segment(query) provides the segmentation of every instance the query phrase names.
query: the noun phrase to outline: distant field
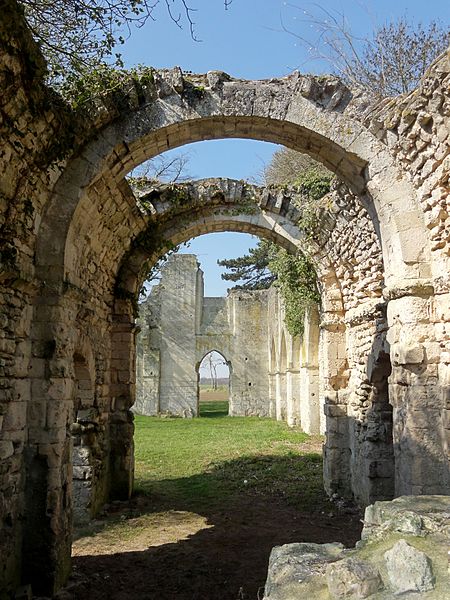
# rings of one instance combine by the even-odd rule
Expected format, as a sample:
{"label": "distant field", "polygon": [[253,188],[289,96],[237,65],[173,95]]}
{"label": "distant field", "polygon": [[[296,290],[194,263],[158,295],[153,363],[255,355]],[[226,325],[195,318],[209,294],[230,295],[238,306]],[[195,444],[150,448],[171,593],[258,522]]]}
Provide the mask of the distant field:
{"label": "distant field", "polygon": [[200,392],[200,403],[204,402],[219,401],[217,402],[229,401],[229,387],[225,385],[220,385],[217,390],[213,390],[209,384],[200,384],[199,388]]}

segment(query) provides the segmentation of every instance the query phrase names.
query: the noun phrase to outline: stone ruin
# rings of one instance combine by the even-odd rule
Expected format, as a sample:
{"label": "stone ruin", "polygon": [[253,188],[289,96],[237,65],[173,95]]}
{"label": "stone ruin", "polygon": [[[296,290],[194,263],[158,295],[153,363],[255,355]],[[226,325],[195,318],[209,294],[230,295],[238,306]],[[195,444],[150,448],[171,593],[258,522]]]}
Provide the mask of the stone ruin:
{"label": "stone ruin", "polygon": [[180,254],[171,256],[162,269],[160,283],[153,287],[148,299],[140,305],[138,324],[141,330],[137,336],[136,353],[136,400],[132,410],[136,413],[146,415],[168,414],[185,417],[199,416],[199,369],[202,359],[213,350],[222,354],[230,369],[230,416],[269,416],[287,420],[290,425],[298,425],[308,434],[320,433],[320,417],[324,407],[319,405],[318,324],[316,311],[312,309],[306,317],[305,335],[301,339],[290,335],[285,326],[283,308],[276,288],[261,291],[231,290],[226,298],[216,297],[204,297],[203,273],[194,255]]}
{"label": "stone ruin", "polygon": [[[319,394],[323,397],[326,439],[323,457],[327,492],[354,498],[362,505],[406,495],[450,494],[449,446],[450,424],[450,236],[449,193],[450,68],[448,52],[437,58],[413,93],[371,104],[362,93],[350,91],[338,78],[299,74],[263,81],[244,81],[216,71],[203,75],[183,74],[179,68],[124,75],[118,86],[83,103],[69,103],[45,85],[45,63],[14,0],[4,0],[0,25],[1,136],[0,145],[1,306],[0,470],[0,588],[11,596],[20,584],[31,584],[34,593],[52,595],[69,577],[73,514],[92,516],[106,500],[128,499],[133,486],[133,406],[135,399],[136,299],[143,279],[157,259],[171,247],[200,234],[216,231],[245,231],[269,239],[292,251],[302,248],[315,264],[321,296],[319,312]],[[250,138],[278,143],[310,155],[336,174],[339,183],[309,220],[297,206],[295,190],[258,187],[224,179],[154,187],[141,194],[134,192],[125,176],[137,165],[163,151],[196,141],[232,137]]]}

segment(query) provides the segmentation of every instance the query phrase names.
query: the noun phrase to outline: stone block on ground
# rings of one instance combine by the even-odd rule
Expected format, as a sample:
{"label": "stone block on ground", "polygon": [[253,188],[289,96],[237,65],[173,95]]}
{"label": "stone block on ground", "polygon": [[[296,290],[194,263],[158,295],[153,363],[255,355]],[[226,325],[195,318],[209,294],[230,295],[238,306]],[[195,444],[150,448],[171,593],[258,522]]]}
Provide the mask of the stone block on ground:
{"label": "stone block on ground", "polygon": [[353,599],[357,600],[367,598],[384,587],[379,573],[376,567],[365,561],[354,558],[345,558],[329,565],[326,572],[328,587],[331,597],[336,600],[347,599]]}
{"label": "stone block on ground", "polygon": [[326,592],[326,582],[323,576],[329,563],[342,557],[344,548],[340,543],[319,544],[309,543],[293,543],[273,548],[270,557],[268,575],[266,583],[264,600],[291,600],[298,598],[310,598],[317,597]]}
{"label": "stone block on ground", "polygon": [[424,553],[408,544],[405,540],[401,539],[389,550],[384,555],[389,582],[392,589],[396,594],[400,594],[408,592],[425,592],[434,588],[434,580],[430,558]]}

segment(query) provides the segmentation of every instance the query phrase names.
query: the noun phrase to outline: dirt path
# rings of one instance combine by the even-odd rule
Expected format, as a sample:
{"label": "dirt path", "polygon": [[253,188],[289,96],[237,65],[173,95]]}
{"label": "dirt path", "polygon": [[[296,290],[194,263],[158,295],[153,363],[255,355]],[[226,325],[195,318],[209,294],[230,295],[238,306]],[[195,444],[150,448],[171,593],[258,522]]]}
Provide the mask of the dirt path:
{"label": "dirt path", "polygon": [[[122,509],[124,527],[122,535],[102,534],[81,539],[74,544],[74,572],[69,589],[65,592],[64,599],[102,600],[256,600],[262,597],[270,551],[273,546],[297,541],[322,542],[340,541],[351,547],[359,538],[361,526],[359,514],[344,514],[336,516],[301,512],[284,504],[280,498],[263,498],[247,497],[235,498],[225,509],[206,511],[201,515],[184,511],[149,512],[149,500],[142,497]],[[142,516],[128,519],[128,515],[140,512]]]}

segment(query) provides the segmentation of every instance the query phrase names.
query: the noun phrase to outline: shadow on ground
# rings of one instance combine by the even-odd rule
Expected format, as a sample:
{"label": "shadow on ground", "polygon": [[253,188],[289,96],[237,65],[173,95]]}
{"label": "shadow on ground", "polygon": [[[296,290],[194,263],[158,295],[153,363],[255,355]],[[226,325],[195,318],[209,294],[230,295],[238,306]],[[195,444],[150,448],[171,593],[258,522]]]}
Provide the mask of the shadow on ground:
{"label": "shadow on ground", "polygon": [[[210,472],[188,478],[178,483],[198,491],[199,497],[191,496],[179,500],[156,497],[149,492],[135,496],[130,503],[114,506],[107,519],[123,520],[123,535],[117,530],[118,543],[106,549],[98,541],[102,535],[81,539],[84,555],[74,556],[74,576],[68,598],[91,600],[124,600],[132,599],[165,600],[256,600],[262,597],[270,551],[274,546],[299,541],[323,543],[337,540],[351,547],[359,538],[361,528],[360,514],[349,509],[339,512],[334,508],[317,485],[308,481],[308,468],[313,469],[320,481],[321,457],[315,454],[307,456],[284,456],[246,457],[215,465]],[[140,532],[142,545],[142,521],[165,511],[188,511],[203,516],[207,527],[194,529],[187,537],[176,542],[167,541],[154,547],[151,540],[137,551],[132,529]],[[222,497],[208,503],[207,490],[223,489]],[[164,517],[159,526],[164,531]]]}
{"label": "shadow on ground", "polygon": [[229,402],[225,400],[225,401],[218,400],[210,401],[204,401],[200,400],[199,407],[199,416],[206,418],[215,418],[224,417],[228,416],[229,412]]}

